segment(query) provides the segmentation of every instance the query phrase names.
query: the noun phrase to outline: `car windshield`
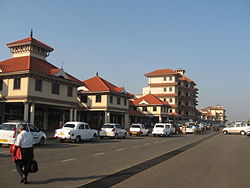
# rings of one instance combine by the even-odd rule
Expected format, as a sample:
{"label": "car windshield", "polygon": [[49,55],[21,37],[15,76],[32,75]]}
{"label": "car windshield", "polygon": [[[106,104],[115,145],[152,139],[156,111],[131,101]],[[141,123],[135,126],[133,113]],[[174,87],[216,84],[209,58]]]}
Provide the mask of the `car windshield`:
{"label": "car windshield", "polygon": [[130,127],[135,128],[140,128],[140,125],[133,125]]}
{"label": "car windshield", "polygon": [[159,128],[164,128],[164,125],[157,125],[154,127]]}
{"label": "car windshield", "polygon": [[76,126],[73,124],[66,124],[62,127],[67,128],[74,128]]}
{"label": "car windshield", "polygon": [[0,126],[0,130],[14,130],[16,126],[15,124],[1,124]]}
{"label": "car windshield", "polygon": [[103,125],[102,129],[103,128],[114,128],[114,125]]}

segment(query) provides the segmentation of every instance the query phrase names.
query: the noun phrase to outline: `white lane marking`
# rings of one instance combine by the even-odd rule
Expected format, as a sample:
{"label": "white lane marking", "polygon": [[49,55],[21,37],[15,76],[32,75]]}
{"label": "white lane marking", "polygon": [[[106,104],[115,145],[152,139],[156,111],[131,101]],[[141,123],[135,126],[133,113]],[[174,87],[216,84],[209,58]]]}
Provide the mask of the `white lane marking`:
{"label": "white lane marking", "polygon": [[101,153],[97,153],[92,156],[94,156],[103,155],[104,153],[102,151]]}
{"label": "white lane marking", "polygon": [[140,147],[138,145],[134,145],[136,146],[132,146],[135,148]]}
{"label": "white lane marking", "polygon": [[115,150],[117,151],[122,151],[126,149],[127,148],[121,148],[119,149]]}
{"label": "white lane marking", "polygon": [[60,161],[63,162],[67,162],[72,161],[77,159],[67,159],[65,160]]}
{"label": "white lane marking", "polygon": [[143,145],[149,145],[151,143],[146,143]]}
{"label": "white lane marking", "polygon": [[153,142],[156,143],[158,143],[158,141]]}
{"label": "white lane marking", "polygon": [[11,171],[13,171],[14,172],[18,170],[15,169]]}

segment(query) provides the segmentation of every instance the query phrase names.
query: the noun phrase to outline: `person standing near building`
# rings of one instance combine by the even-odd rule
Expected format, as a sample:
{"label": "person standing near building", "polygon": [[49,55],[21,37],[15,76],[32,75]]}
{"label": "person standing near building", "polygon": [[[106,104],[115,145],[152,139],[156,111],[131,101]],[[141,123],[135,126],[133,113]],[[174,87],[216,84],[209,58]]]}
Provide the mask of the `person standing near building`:
{"label": "person standing near building", "polygon": [[27,179],[30,167],[34,156],[33,151],[33,137],[31,133],[25,130],[25,126],[24,125],[20,125],[18,129],[18,133],[19,133],[15,141],[15,147],[20,147],[21,151],[21,159],[19,159],[15,160],[15,163],[17,171],[21,177],[21,179],[20,183],[28,184],[26,183],[28,183]]}

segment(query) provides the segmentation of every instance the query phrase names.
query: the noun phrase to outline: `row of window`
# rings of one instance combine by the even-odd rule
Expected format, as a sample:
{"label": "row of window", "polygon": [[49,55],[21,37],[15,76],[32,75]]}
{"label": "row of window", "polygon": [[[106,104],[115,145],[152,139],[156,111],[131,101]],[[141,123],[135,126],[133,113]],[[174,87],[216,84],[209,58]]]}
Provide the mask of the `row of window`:
{"label": "row of window", "polygon": [[[169,88],[168,91],[171,92],[173,91],[173,88],[171,87],[167,87]],[[166,92],[167,92],[167,88],[163,88],[163,91]]]}
{"label": "row of window", "polygon": [[173,79],[173,77],[171,75],[170,77],[165,77],[162,79],[165,81],[167,81],[167,78],[168,78],[169,81],[172,81]]}
{"label": "row of window", "polygon": [[[80,96],[80,98],[81,102],[86,103],[88,102],[88,98],[87,95],[84,95]],[[101,103],[102,101],[102,95],[98,94],[94,97],[96,97],[96,103]],[[117,97],[116,100],[116,104],[121,105],[121,101],[123,100],[119,97]],[[114,103],[113,98],[115,97],[111,96],[110,95],[109,100],[110,98],[109,103],[113,104]],[[123,105],[126,106],[127,106],[127,99],[124,99],[123,101]]]}
{"label": "row of window", "polygon": [[[56,83],[52,83],[51,88],[51,93],[54,94],[58,94],[59,96],[60,92],[60,85]],[[15,78],[13,84],[13,90],[16,90],[21,88],[21,78]],[[35,82],[35,91],[42,91],[42,88],[43,84],[42,80],[36,79]],[[72,97],[73,95],[73,88],[69,86],[68,85],[67,92],[67,96]],[[0,80],[0,90],[4,89],[3,88],[3,80]]]}
{"label": "row of window", "polygon": [[[148,107],[142,107],[142,111],[147,112],[148,111]],[[168,108],[164,107],[162,108],[163,112],[166,112],[168,110],[166,109]],[[153,111],[157,111],[157,107],[155,105],[153,108]],[[138,110],[138,107],[133,106],[135,107],[132,109],[137,110]]]}

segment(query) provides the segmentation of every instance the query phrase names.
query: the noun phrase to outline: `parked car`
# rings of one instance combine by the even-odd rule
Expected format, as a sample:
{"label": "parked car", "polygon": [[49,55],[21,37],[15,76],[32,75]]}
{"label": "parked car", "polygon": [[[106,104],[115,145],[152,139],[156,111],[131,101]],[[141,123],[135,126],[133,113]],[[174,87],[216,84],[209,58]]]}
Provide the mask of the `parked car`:
{"label": "parked car", "polygon": [[235,123],[237,124],[233,124],[225,128],[224,127],[222,131],[224,135],[232,133],[241,134],[241,135],[245,135],[247,131],[250,127],[250,125],[243,123]]}
{"label": "parked car", "polygon": [[144,135],[148,136],[149,132],[149,129],[145,128],[145,125],[143,124],[133,124],[130,126],[129,133],[130,137],[131,135],[135,135],[139,136],[140,135]]}
{"label": "parked car", "polygon": [[126,138],[127,132],[120,124],[112,123],[106,123],[108,124],[104,124],[101,129],[99,133],[100,137],[101,138],[106,137],[117,138],[121,137],[119,138]]}
{"label": "parked car", "polygon": [[40,129],[33,125],[32,124],[18,121],[14,122],[10,122],[2,123],[0,126],[0,146],[3,144],[11,145],[14,144],[16,137],[18,134],[18,132],[17,132],[20,125],[22,125],[24,126],[26,131],[31,132],[31,133],[33,136],[33,144],[35,144],[44,145],[46,141],[46,134],[40,130]]}
{"label": "parked car", "polygon": [[170,129],[171,124],[169,123],[156,123],[153,129],[152,134],[154,136],[170,136],[171,132],[171,127]]}
{"label": "parked car", "polygon": [[77,143],[79,143],[84,140],[95,141],[97,140],[98,135],[98,131],[94,129],[91,129],[88,123],[82,122],[66,122],[61,129],[57,129],[56,128],[54,137],[59,139],[61,143],[62,142],[69,141],[73,141]]}
{"label": "parked car", "polygon": [[186,128],[185,132],[188,133],[193,133],[193,134],[198,130],[198,126],[195,126],[197,125],[193,122],[190,122],[186,123]]}

